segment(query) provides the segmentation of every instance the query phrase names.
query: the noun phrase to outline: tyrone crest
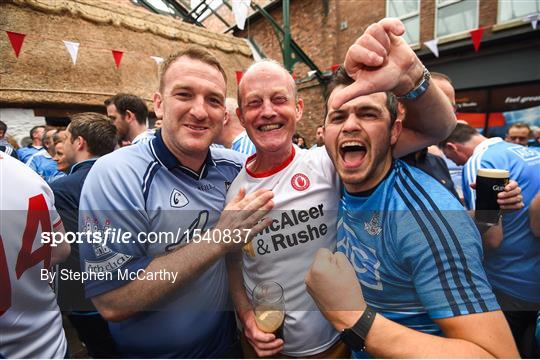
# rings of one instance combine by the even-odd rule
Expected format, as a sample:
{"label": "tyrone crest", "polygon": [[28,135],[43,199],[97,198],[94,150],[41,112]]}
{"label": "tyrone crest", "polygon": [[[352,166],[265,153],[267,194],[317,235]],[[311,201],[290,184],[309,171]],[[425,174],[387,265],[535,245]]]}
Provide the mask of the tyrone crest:
{"label": "tyrone crest", "polygon": [[380,220],[379,215],[378,213],[374,213],[370,221],[364,223],[364,228],[367,233],[372,236],[375,236],[380,234],[382,230],[381,226],[380,225]]}

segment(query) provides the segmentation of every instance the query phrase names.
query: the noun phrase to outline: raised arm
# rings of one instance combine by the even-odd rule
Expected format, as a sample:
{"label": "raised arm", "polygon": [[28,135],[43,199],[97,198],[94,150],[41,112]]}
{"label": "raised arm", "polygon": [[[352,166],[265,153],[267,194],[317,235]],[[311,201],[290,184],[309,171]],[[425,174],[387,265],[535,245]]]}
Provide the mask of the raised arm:
{"label": "raised arm", "polygon": [[[122,286],[92,298],[93,303],[104,318],[109,321],[123,321],[138,312],[151,309],[152,305],[169,294],[185,285],[191,280],[199,275],[227,252],[236,250],[241,244],[206,241],[187,244],[168,254],[152,259],[145,268],[146,272],[168,271],[179,275],[173,284],[164,280],[145,281],[136,279]],[[261,231],[268,225],[266,221],[259,222],[273,206],[272,198],[274,193],[266,190],[259,190],[247,196],[242,189],[235,198],[224,210],[215,228],[222,231],[226,229],[252,229],[248,242],[257,233]]]}
{"label": "raised arm", "polygon": [[[419,85],[423,78],[424,66],[410,47],[401,37],[405,30],[403,24],[397,19],[386,18],[368,27],[362,36],[358,38],[348,51],[344,63],[345,70],[356,82],[342,90],[334,99],[333,107],[337,108],[346,102],[358,96],[379,92],[390,91],[399,97],[408,93]],[[394,150],[394,156],[399,157],[434,144],[447,137],[455,127],[456,119],[451,104],[441,90],[436,86],[434,82],[430,81],[427,91],[414,100],[407,100],[401,101],[406,109],[407,115],[403,130]]]}

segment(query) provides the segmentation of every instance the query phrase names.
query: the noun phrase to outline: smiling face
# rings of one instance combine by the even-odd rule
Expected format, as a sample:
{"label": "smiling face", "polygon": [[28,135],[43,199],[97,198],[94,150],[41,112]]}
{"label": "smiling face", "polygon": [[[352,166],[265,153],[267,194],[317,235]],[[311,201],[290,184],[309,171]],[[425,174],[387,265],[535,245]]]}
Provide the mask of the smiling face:
{"label": "smiling face", "polygon": [[303,104],[301,99],[296,100],[295,84],[291,76],[279,65],[267,62],[263,62],[253,66],[246,72],[240,84],[241,104],[238,114],[241,122],[257,149],[257,157],[271,156],[280,158],[287,157],[291,149],[291,139],[296,129],[296,124],[302,116]]}
{"label": "smiling face", "polygon": [[[392,162],[391,146],[395,144],[401,130],[401,122],[399,119],[391,126],[390,113],[386,106],[386,93],[377,93],[369,95],[358,97],[342,105],[338,110],[329,106],[329,111],[325,121],[324,139],[327,151],[348,192],[366,191],[376,186],[384,177],[391,166]],[[338,86],[332,93],[327,104],[331,104],[334,96],[344,86]]]}
{"label": "smiling face", "polygon": [[164,142],[171,152],[185,165],[193,170],[198,171],[207,154],[210,145],[222,129],[225,110],[224,104],[226,91],[225,79],[219,70],[215,67],[195,59],[184,56],[174,61],[169,67],[164,75],[162,91],[155,94],[154,103],[157,117],[162,119],[162,134]]}

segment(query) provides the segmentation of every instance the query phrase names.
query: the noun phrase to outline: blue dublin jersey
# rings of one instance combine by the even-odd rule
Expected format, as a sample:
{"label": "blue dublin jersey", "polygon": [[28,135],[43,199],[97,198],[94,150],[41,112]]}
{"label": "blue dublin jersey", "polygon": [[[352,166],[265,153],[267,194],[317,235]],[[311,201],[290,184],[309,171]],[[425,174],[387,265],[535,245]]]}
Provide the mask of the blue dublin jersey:
{"label": "blue dublin jersey", "polygon": [[[100,158],[91,169],[83,186],[80,203],[79,230],[104,234],[107,230],[130,234],[127,242],[114,241],[114,236],[110,241],[91,243],[87,240],[80,246],[81,256],[81,268],[87,272],[111,274],[106,279],[91,279],[85,283],[86,297],[93,297],[120,287],[133,280],[124,276],[144,270],[155,257],[167,254],[182,246],[188,246],[189,236],[186,231],[210,229],[215,225],[223,209],[228,188],[240,170],[245,159],[244,155],[227,149],[211,149],[199,174],[183,166],[167,148],[159,131],[154,139],[123,148]],[[160,300],[153,308],[139,313],[124,321],[109,324],[111,332],[123,357],[164,357],[181,358],[224,357],[229,349],[235,330],[234,317],[229,307],[227,272],[223,257],[193,278],[189,283]],[[151,234],[167,234],[158,241],[149,241]],[[155,279],[139,281],[172,281],[170,277],[164,279]]]}
{"label": "blue dublin jersey", "polygon": [[469,209],[475,209],[476,192],[470,188],[470,184],[476,182],[476,176],[479,168],[508,170],[510,174],[510,179],[517,181],[522,191],[523,201],[525,207],[520,210],[504,212],[502,217],[503,241],[497,249],[486,251],[485,268],[489,279],[494,288],[516,298],[533,303],[540,303],[540,239],[533,234],[530,228],[529,217],[529,206],[533,198],[540,190],[540,153],[535,149],[503,141],[501,138],[492,138],[484,141],[476,147],[473,154],[463,168],[463,189],[466,204]]}
{"label": "blue dublin jersey", "polygon": [[441,330],[433,320],[496,310],[499,308],[482,267],[482,246],[479,234],[474,224],[458,200],[436,180],[422,171],[396,159],[390,172],[371,194],[364,196],[345,193],[341,199],[338,226],[338,251],[344,252],[354,266],[366,303],[386,318],[418,331],[441,336]]}

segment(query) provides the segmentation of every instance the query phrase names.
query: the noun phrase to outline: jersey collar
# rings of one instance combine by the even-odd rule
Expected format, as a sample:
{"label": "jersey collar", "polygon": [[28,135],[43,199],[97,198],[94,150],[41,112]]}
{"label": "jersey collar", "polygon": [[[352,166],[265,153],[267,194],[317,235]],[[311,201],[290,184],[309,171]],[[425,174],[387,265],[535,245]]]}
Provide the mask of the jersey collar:
{"label": "jersey collar", "polygon": [[93,158],[81,161],[73,165],[72,166],[68,174],[70,175],[75,172],[83,168],[85,168],[89,166],[93,166],[93,165],[97,159],[97,157],[95,158]]}
{"label": "jersey collar", "polygon": [[293,160],[295,156],[296,150],[294,144],[290,155],[284,162],[273,168],[267,171],[261,172],[254,172],[249,169],[248,164],[254,161],[258,153],[253,154],[247,159],[245,167],[247,174],[255,178],[262,178],[271,176],[287,167]]}
{"label": "jersey collar", "polygon": [[183,165],[165,145],[162,137],[161,130],[156,132],[155,137],[150,142],[151,151],[158,162],[172,172],[174,169],[178,169],[187,175],[197,180],[203,179],[207,175],[209,166],[215,166],[215,163],[212,158],[210,148],[208,151],[207,156],[200,173],[194,171]]}
{"label": "jersey collar", "polygon": [[495,137],[484,140],[479,144],[478,144],[473,151],[473,154],[484,151],[486,149],[492,145],[503,141],[503,139],[499,137]]}

